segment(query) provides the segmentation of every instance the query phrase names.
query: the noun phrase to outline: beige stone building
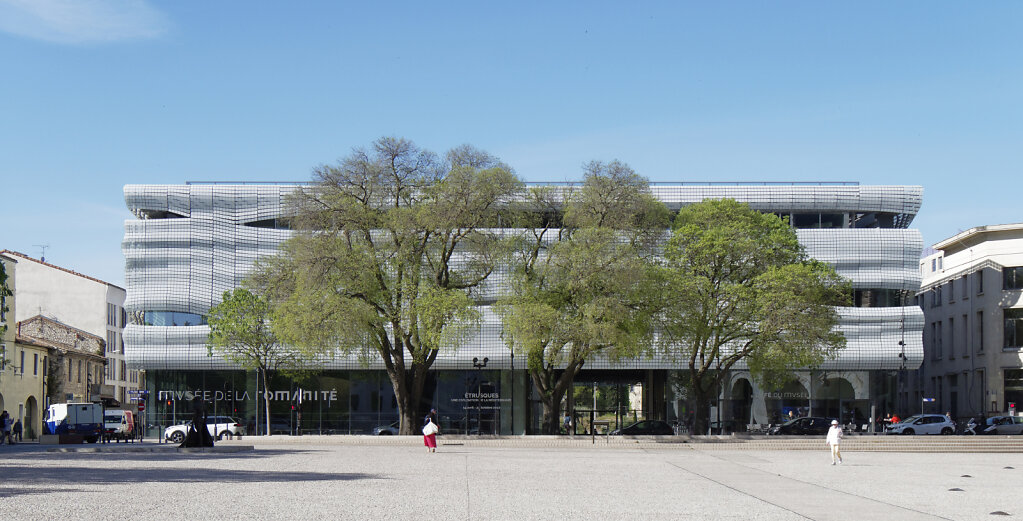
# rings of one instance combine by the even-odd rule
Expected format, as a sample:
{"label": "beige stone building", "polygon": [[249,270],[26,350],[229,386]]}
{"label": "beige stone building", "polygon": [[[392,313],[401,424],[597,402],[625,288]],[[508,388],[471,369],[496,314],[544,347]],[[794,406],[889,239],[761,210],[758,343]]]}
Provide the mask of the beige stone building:
{"label": "beige stone building", "polygon": [[[8,326],[0,339],[0,410],[7,410],[12,419],[22,421],[23,439],[34,439],[41,433],[42,423],[42,413],[46,405],[45,396],[45,370],[49,354],[48,348],[39,346],[26,345],[16,341],[16,325],[9,319],[15,316],[16,299],[9,297],[4,300],[8,311],[0,313],[0,324]],[[13,259],[0,257],[5,271],[8,275],[8,286],[12,291],[16,291],[16,276],[17,262]]]}
{"label": "beige stone building", "polygon": [[[979,415],[992,415],[1023,411],[1023,223],[981,226],[961,232],[934,245],[934,252],[920,260],[922,283],[918,301],[926,317],[924,333],[925,362],[910,380],[910,389],[915,391],[913,412],[949,412],[957,418]],[[922,402],[925,397],[934,402]]]}
{"label": "beige stone building", "polygon": [[48,377],[52,374],[52,378],[47,378],[47,395],[50,403],[99,401],[104,383],[106,360],[103,355],[105,348],[105,341],[100,337],[43,316],[37,316],[17,323],[16,339],[19,344],[48,350],[48,358],[45,372]]}
{"label": "beige stone building", "polygon": [[122,335],[127,318],[124,310],[125,290],[115,285],[15,251],[1,250],[0,257],[17,263],[18,291],[14,298],[18,300],[17,311],[9,313],[10,323],[25,321],[39,314],[104,339],[106,347],[105,381],[107,385],[102,391],[105,398],[128,404],[130,395],[128,391],[139,387],[139,371],[127,369]]}

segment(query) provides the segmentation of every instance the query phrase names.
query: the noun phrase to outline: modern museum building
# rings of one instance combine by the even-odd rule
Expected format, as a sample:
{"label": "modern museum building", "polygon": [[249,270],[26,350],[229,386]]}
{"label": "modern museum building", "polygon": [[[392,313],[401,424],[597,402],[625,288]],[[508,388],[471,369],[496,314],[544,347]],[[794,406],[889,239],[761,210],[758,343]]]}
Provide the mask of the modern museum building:
{"label": "modern museum building", "polygon": [[[912,299],[920,287],[921,233],[909,227],[921,204],[921,186],[862,186],[857,183],[678,183],[651,183],[651,192],[672,210],[707,199],[730,198],[750,204],[754,209],[788,217],[808,255],[835,267],[853,285],[852,305],[838,310],[847,345],[837,357],[812,370],[798,371],[798,380],[776,390],[761,390],[744,367],[731,371],[710,411],[714,427],[726,432],[761,428],[793,414],[837,418],[860,427],[882,414],[918,411],[899,384],[922,363],[924,315]],[[248,183],[189,183],[181,185],[126,185],[125,202],[135,218],[126,221],[122,247],[126,261],[126,308],[130,320],[123,333],[128,367],[144,371],[146,424],[165,426],[187,420],[193,396],[207,400],[210,414],[237,418],[250,434],[263,431],[264,409],[255,373],[233,365],[207,348],[206,312],[228,291],[240,286],[259,258],[276,254],[279,245],[294,233],[287,228],[286,199],[296,184]],[[482,301],[479,328],[458,347],[441,351],[432,367],[423,400],[424,409],[437,408],[443,432],[474,434],[530,434],[540,432],[542,409],[520,357],[508,349],[498,316]],[[398,406],[381,361],[339,356],[322,360],[303,377],[272,376],[270,380],[271,429],[274,433],[311,434],[392,434]],[[612,428],[643,418],[677,422],[689,414],[679,363],[655,355],[629,359],[588,361],[575,380],[573,430],[584,431],[592,414],[612,421]],[[496,285],[505,278],[495,271]]]}

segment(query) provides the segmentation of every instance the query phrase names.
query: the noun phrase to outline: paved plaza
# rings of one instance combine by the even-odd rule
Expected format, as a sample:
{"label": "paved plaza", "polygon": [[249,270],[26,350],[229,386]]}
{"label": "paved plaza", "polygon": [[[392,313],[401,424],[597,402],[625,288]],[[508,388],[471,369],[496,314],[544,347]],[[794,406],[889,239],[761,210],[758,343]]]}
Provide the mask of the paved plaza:
{"label": "paved plaza", "polygon": [[110,452],[51,452],[39,445],[0,446],[0,512],[5,520],[20,519],[365,519],[411,520],[568,519],[683,519],[834,520],[999,519],[1023,516],[1023,454],[847,452],[844,463],[833,467],[822,439],[819,450],[706,450],[683,444],[587,445],[548,447],[522,442],[481,444],[444,438],[436,454],[412,443],[339,442],[321,441],[277,443],[248,438],[218,445],[218,449],[245,448],[239,452],[182,453],[167,445],[143,444],[152,452],[127,452],[124,445],[103,447]]}

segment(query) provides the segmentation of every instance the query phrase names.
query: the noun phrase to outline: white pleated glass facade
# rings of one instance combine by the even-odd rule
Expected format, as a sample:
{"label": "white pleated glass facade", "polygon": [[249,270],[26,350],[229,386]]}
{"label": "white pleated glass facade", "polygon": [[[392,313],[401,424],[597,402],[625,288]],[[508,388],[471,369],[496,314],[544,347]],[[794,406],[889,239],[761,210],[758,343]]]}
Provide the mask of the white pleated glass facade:
{"label": "white pleated glass facade", "polygon": [[[209,370],[234,368],[223,359],[209,356],[206,346],[208,328],[199,320],[224,292],[237,287],[252,268],[254,260],[273,253],[292,232],[274,227],[274,219],[282,217],[285,197],[296,186],[285,184],[127,185],[124,190],[127,207],[139,218],[126,221],[123,248],[126,259],[127,308],[133,319],[124,332],[127,359],[132,368],[152,370]],[[709,198],[730,198],[749,203],[754,209],[787,215],[794,221],[811,223],[809,228],[796,230],[809,255],[835,266],[839,273],[852,281],[854,288],[869,291],[890,290],[916,292],[920,285],[918,264],[923,243],[919,231],[907,228],[920,207],[923,188],[914,186],[860,186],[856,184],[706,184],[668,183],[652,185],[653,194],[673,209]],[[840,308],[841,328],[849,345],[836,359],[826,363],[821,370],[848,371],[916,369],[922,360],[923,314],[918,306]],[[482,324],[477,334],[462,345],[439,355],[435,369],[472,369],[472,358],[488,357],[491,369],[508,369],[513,362],[501,334],[499,319],[484,305]],[[654,357],[612,362],[598,359],[587,362],[588,369],[679,369],[672,361]],[[184,313],[198,317],[189,325],[144,325],[145,313]],[[354,358],[338,357],[322,361],[322,369],[383,369],[372,360],[369,366]],[[487,294],[500,294],[505,274],[498,272],[489,280]]]}

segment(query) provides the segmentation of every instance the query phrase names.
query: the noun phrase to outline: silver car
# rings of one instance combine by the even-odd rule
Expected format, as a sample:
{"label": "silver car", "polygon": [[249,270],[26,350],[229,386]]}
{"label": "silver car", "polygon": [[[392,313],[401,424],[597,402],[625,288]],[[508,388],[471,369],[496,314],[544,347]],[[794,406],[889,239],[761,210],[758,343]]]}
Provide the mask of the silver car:
{"label": "silver car", "polygon": [[1023,416],[995,416],[987,419],[981,434],[1012,434],[1014,435],[1023,434]]}
{"label": "silver car", "polygon": [[906,435],[921,434],[936,434],[949,435],[954,433],[956,428],[956,424],[946,416],[938,414],[923,414],[912,416],[897,424],[893,425],[887,430],[887,434],[902,434]]}

